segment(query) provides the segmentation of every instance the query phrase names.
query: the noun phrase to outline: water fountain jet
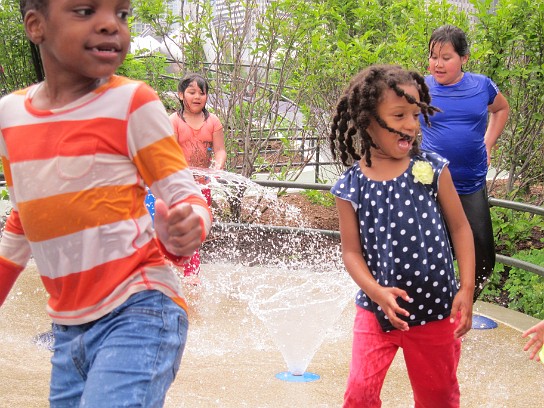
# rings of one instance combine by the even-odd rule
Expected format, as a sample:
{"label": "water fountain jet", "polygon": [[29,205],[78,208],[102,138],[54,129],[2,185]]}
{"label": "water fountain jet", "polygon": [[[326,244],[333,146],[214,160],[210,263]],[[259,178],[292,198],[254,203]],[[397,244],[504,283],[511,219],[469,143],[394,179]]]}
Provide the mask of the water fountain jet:
{"label": "water fountain jet", "polygon": [[314,381],[320,378],[318,374],[305,371],[309,364],[327,334],[328,330],[332,327],[352,297],[351,283],[345,272],[316,272],[312,270],[299,269],[295,271],[289,270],[274,271],[274,279],[269,280],[275,283],[258,286],[249,303],[250,310],[263,322],[274,342],[280,351],[287,365],[288,370],[276,374],[276,378],[291,382],[307,382]]}
{"label": "water fountain jet", "polygon": [[[332,245],[319,234],[305,229],[299,209],[280,202],[275,194],[242,176],[218,170],[202,169],[192,169],[196,178],[207,180],[213,199],[212,209],[216,225],[220,224],[220,238],[214,235],[211,239],[223,239],[226,243],[219,245],[218,258],[211,262],[230,262],[247,266],[258,266],[261,271],[258,278],[252,281],[249,297],[249,307],[252,313],[260,319],[286,362],[289,371],[277,373],[276,378],[294,382],[309,382],[318,379],[319,375],[306,372],[307,367],[327,334],[355,292],[354,285],[342,266],[338,241]],[[279,233],[261,225],[246,225],[245,232],[240,236],[241,221],[253,221],[260,218],[266,211],[273,218],[286,220],[297,227]],[[240,248],[254,247],[248,253],[250,260],[241,260]],[[148,208],[153,214],[152,203],[147,202]],[[209,248],[202,251],[210,257]]]}

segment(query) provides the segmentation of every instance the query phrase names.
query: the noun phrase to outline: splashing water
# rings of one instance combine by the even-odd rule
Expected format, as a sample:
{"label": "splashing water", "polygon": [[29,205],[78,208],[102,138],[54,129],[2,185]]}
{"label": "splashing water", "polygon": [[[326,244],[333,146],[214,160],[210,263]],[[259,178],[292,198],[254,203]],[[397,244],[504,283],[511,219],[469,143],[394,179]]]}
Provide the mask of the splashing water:
{"label": "splashing water", "polygon": [[213,198],[212,209],[215,220],[221,222],[253,222],[260,219],[265,215],[269,218],[276,219],[288,220],[290,224],[299,227],[304,227],[301,217],[300,209],[279,201],[273,189],[263,187],[241,175],[220,170],[200,168],[191,168],[195,179],[211,190]]}
{"label": "splashing water", "polygon": [[338,240],[328,238],[317,232],[305,228],[299,209],[280,202],[275,194],[239,175],[207,169],[195,174],[195,178],[207,176],[215,205],[212,205],[216,219],[234,213],[229,209],[225,210],[224,205],[231,206],[236,202],[240,204],[237,221],[246,220],[248,214],[258,219],[268,210],[272,220],[286,221],[297,228],[273,230],[262,225],[215,225],[212,237],[202,251],[203,260],[216,264],[223,263],[242,264],[246,266],[241,282],[230,286],[242,288],[236,295],[247,300],[252,313],[263,323],[274,343],[281,353],[291,375],[302,376],[322,342],[356,291],[355,285],[343,267]]}
{"label": "splashing water", "polygon": [[257,286],[249,304],[251,310],[264,324],[283,357],[291,374],[299,377],[304,374],[311,360],[327,334],[328,330],[332,327],[344,309],[347,303],[353,296],[353,292],[350,288],[352,283],[346,273],[332,272],[316,272],[312,270],[303,269],[291,270],[282,269],[269,272],[268,283]]}

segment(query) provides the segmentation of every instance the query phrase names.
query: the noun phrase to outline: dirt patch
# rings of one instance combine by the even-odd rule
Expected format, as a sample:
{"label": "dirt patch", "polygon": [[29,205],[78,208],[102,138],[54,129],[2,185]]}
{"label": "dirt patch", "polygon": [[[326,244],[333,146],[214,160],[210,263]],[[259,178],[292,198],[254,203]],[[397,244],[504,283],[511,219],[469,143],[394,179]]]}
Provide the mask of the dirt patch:
{"label": "dirt patch", "polygon": [[[327,230],[338,231],[339,229],[338,214],[335,206],[330,207],[319,204],[312,203],[307,197],[301,194],[289,194],[279,198],[280,202],[286,203],[286,204],[300,209],[301,219],[303,225],[308,228]],[[275,225],[294,225],[293,220],[273,218],[266,221],[270,221]]]}

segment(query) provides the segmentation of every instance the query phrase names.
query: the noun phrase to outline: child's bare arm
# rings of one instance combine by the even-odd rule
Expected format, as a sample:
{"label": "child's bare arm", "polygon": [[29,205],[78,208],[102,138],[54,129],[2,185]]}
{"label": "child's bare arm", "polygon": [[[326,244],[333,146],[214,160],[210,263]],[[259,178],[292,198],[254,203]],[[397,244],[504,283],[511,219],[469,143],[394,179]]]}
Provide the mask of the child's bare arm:
{"label": "child's bare arm", "polygon": [[350,202],[336,197],[336,205],[338,210],[342,247],[342,254],[345,266],[348,272],[354,281],[374,302],[378,303],[395,328],[404,331],[408,330],[408,323],[398,317],[398,315],[409,316],[408,312],[399,306],[396,299],[401,296],[404,300],[409,301],[409,296],[405,291],[398,288],[383,287],[374,279],[362,255],[357,216]]}
{"label": "child's bare arm", "polygon": [[213,133],[213,146],[215,165],[215,169],[221,170],[224,169],[227,157],[224,138],[224,133],[223,128]]}
{"label": "child's bare arm", "polygon": [[475,265],[474,244],[472,231],[464,212],[462,205],[453,183],[449,170],[446,166],[441,174],[439,185],[438,200],[445,218],[450,234],[458,263],[460,278],[460,289],[454,299],[451,312],[450,319],[457,319],[458,313],[460,319],[459,324],[454,333],[455,338],[461,337],[471,329],[472,321],[472,303],[475,283]]}
{"label": "child's bare arm", "polygon": [[534,360],[536,356],[536,361],[540,361],[544,363],[544,360],[542,360],[542,354],[537,354],[544,344],[544,320],[532,327],[523,333],[521,337],[526,337],[530,335],[530,334],[534,334],[525,345],[523,349],[525,351],[530,350],[529,358]]}

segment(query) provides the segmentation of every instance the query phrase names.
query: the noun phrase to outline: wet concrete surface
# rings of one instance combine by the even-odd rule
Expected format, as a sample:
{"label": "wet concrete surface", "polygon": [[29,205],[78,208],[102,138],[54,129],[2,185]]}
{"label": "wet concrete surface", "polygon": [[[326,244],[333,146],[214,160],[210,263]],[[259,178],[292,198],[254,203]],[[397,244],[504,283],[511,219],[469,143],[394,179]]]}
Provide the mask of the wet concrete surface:
{"label": "wet concrete surface", "polygon": [[[217,284],[218,277],[226,275],[226,267],[203,265],[201,287],[186,287],[190,310],[190,333],[179,373],[167,396],[165,407],[268,407],[272,408],[291,407],[313,408],[340,407],[348,373],[351,350],[351,331],[354,315],[354,304],[349,302],[334,325],[328,329],[327,334],[309,364],[307,371],[318,374],[320,378],[316,382],[300,383],[285,382],[276,378],[276,374],[286,370],[286,363],[261,321],[252,314],[248,307],[246,298],[237,292],[238,282],[229,278],[229,285]],[[465,339],[458,373],[462,397],[462,407],[473,408],[490,407],[494,408],[541,407],[544,400],[544,365],[530,360],[522,348],[527,340],[521,338],[521,331],[537,321],[524,315],[491,305],[477,302],[475,311],[492,318],[498,322],[498,327],[490,330],[472,330]],[[22,274],[0,312],[0,407],[48,407],[47,401],[51,351],[32,342],[35,335],[49,330],[50,322],[44,310],[46,296],[34,268],[30,265]],[[413,406],[411,391],[400,350],[388,373],[382,392],[383,408],[403,408]],[[211,297],[210,290],[216,295]]]}

